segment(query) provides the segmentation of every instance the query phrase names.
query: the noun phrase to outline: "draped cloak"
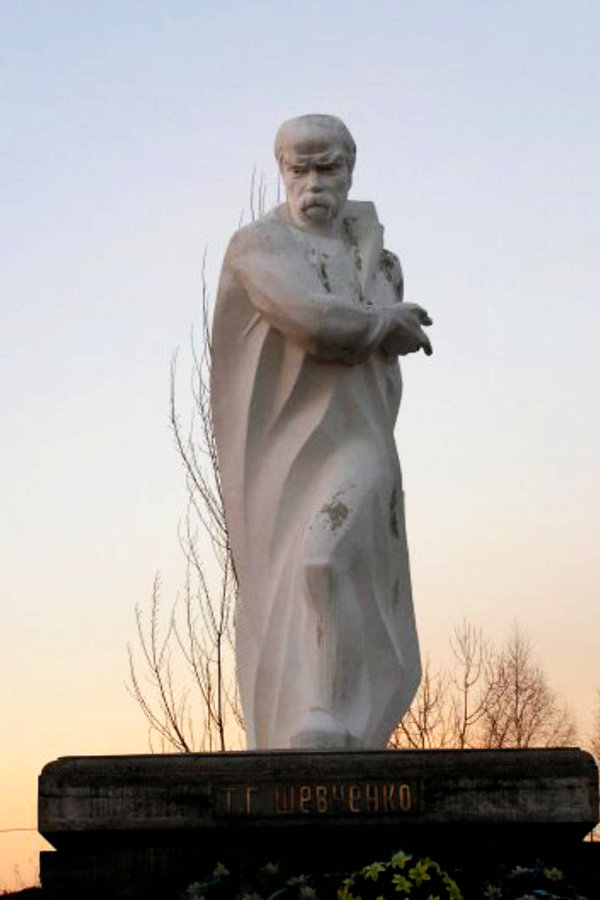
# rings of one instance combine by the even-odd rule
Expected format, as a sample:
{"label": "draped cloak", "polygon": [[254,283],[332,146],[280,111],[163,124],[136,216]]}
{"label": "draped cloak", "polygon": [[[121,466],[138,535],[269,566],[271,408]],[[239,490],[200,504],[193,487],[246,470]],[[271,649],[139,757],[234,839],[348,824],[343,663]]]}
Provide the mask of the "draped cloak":
{"label": "draped cloak", "polygon": [[383,231],[372,203],[346,203],[342,239],[318,237],[292,225],[285,204],[233,235],[222,268],[213,326],[211,393],[214,425],[226,518],[240,590],[236,612],[236,657],[248,748],[283,748],[297,745],[297,735],[321,713],[340,733],[337,746],[382,747],[411,702],[421,675],[412,603],[401,474],[393,433],[401,395],[401,376],[396,356],[387,356],[380,346],[394,304],[402,300],[401,272],[396,258],[383,249]]}

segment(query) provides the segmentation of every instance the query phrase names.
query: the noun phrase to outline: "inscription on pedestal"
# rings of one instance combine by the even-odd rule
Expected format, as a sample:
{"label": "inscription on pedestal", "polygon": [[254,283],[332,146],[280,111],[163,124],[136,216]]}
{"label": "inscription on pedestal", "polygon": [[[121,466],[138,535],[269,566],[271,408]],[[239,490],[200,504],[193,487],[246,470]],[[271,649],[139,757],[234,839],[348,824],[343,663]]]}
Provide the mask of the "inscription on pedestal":
{"label": "inscription on pedestal", "polygon": [[299,816],[306,815],[333,816],[348,815],[352,816],[371,815],[407,814],[421,810],[420,802],[422,794],[419,781],[379,781],[357,782],[331,781],[320,783],[234,784],[216,788],[215,813],[219,816]]}
{"label": "inscription on pedestal", "polygon": [[229,830],[258,833],[260,828],[309,831],[317,822],[320,830],[346,828],[358,834],[365,826],[374,837],[376,831],[411,826],[445,828],[455,837],[457,827],[503,829],[512,835],[516,825],[533,829],[552,828],[554,833],[583,835],[596,824],[598,805],[597,769],[593,759],[581,750],[562,749],[508,751],[380,751],[340,752],[296,751],[152,756],[65,758],[49,764],[40,777],[40,831],[54,846],[88,842],[146,843],[176,841]]}

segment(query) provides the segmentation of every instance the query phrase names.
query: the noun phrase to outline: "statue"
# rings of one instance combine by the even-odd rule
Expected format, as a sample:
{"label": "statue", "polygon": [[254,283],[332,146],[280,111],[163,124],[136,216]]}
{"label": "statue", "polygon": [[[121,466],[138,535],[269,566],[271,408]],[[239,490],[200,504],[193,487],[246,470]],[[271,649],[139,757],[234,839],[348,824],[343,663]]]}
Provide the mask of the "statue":
{"label": "statue", "polygon": [[403,302],[402,272],[397,257],[383,248],[383,232],[372,203],[347,201],[355,158],[355,144],[345,125],[334,116],[306,115],[282,124],[275,147],[288,201],[235,233],[223,263],[213,327],[212,404],[225,511],[239,586],[235,633],[239,680],[248,748],[382,748],[412,700],[420,679],[420,662],[412,603],[400,468],[393,433],[402,390],[398,356],[432,348],[423,328],[432,321],[420,306]]}

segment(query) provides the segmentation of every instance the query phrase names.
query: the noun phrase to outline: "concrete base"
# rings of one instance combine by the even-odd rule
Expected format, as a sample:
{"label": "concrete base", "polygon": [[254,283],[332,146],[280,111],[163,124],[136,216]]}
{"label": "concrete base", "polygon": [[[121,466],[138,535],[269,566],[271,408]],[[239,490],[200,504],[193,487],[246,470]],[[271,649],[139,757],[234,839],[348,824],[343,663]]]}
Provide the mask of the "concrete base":
{"label": "concrete base", "polygon": [[232,867],[280,859],[293,871],[349,871],[400,849],[454,860],[471,856],[495,858],[543,852],[546,857],[578,853],[584,836],[598,819],[598,776],[593,757],[577,749],[509,751],[281,751],[153,756],[62,758],[46,766],[39,779],[39,830],[59,853],[41,855],[42,885],[62,898],[78,895],[128,897],[173,896],[220,861]]}

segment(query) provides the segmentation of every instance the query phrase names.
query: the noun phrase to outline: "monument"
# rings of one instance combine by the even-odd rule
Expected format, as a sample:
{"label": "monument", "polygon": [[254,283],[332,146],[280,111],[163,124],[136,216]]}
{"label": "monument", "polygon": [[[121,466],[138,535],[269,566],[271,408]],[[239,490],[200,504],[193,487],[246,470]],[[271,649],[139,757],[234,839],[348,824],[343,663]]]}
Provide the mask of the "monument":
{"label": "monument", "polygon": [[225,511],[239,587],[236,629],[238,673],[248,748],[381,748],[410,704],[421,676],[411,592],[401,474],[393,433],[401,395],[401,377],[397,357],[422,350],[429,355],[432,347],[423,329],[432,321],[421,306],[403,301],[403,276],[398,258],[383,247],[383,231],[371,202],[347,201],[356,154],[355,144],[345,124],[331,115],[307,115],[285,122],[277,133],[275,149],[288,200],[233,235],[223,263],[213,327],[212,407]]}
{"label": "monument", "polygon": [[240,682],[250,750],[241,752],[58,758],[44,767],[39,780],[39,830],[58,851],[41,853],[40,868],[45,894],[53,900],[156,900],[183,895],[187,886],[211,875],[217,862],[231,871],[254,871],[275,860],[294,873],[348,872],[402,849],[455,867],[475,888],[464,896],[480,896],[491,866],[546,858],[584,876],[591,896],[598,896],[598,845],[581,840],[598,819],[598,772],[590,754],[571,749],[384,751],[388,735],[410,702],[419,680],[419,658],[412,606],[400,468],[392,435],[402,390],[397,356],[432,348],[422,327],[432,323],[423,308],[403,302],[401,266],[384,248],[373,204],[347,201],[355,155],[354,142],[342,122],[330,116],[304,116],[282,125],[275,146],[287,193],[287,202],[233,236],[224,262],[214,323],[212,392],[225,507],[240,588],[237,629]]}

